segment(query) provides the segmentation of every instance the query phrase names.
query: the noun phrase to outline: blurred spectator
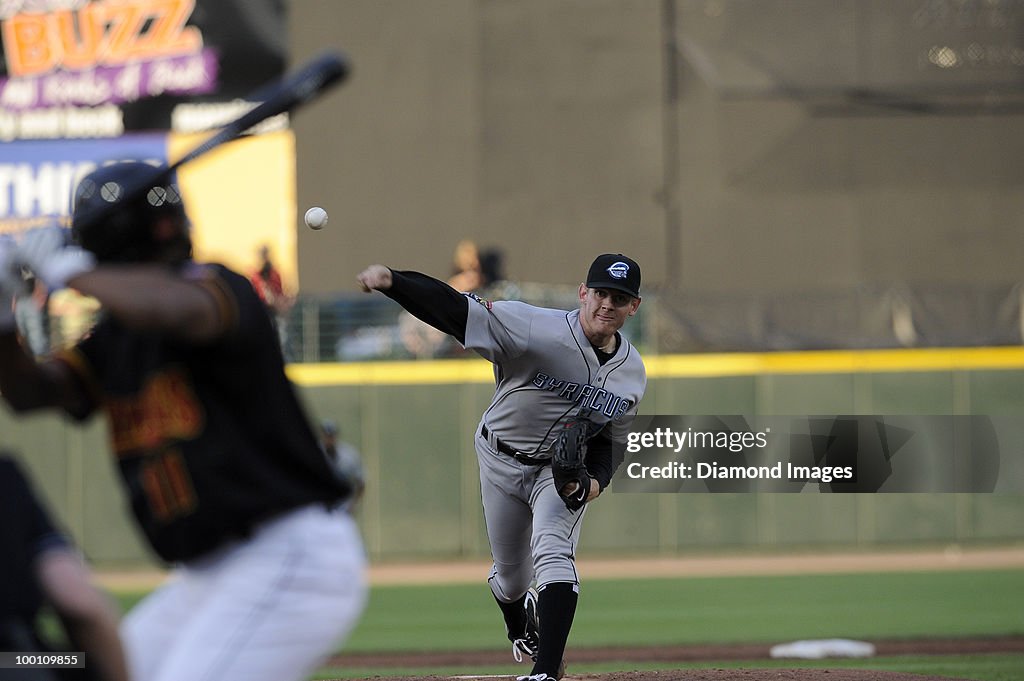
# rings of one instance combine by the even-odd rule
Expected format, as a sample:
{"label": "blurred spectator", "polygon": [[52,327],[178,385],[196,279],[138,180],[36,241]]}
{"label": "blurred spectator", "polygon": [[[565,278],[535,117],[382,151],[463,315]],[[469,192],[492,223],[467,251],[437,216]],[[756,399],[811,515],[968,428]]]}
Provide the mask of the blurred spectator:
{"label": "blurred spectator", "polygon": [[324,451],[339,476],[352,484],[354,492],[351,498],[346,502],[350,511],[360,499],[365,489],[365,475],[360,454],[354,446],[341,440],[338,426],[336,422],[326,418],[320,423],[321,444]]}
{"label": "blurred spectator", "polygon": [[44,283],[29,272],[23,271],[22,275],[24,283],[23,288],[16,294],[14,303],[16,322],[18,327],[32,352],[37,355],[45,354],[49,349],[49,341],[47,331],[48,322],[47,315],[48,291]]}
{"label": "blurred spectator", "polygon": [[434,329],[404,310],[399,313],[397,324],[403,347],[416,359],[432,359],[445,353],[448,344],[447,337],[442,334],[438,334]]}
{"label": "blurred spectator", "polygon": [[[398,323],[400,335],[404,346],[415,358],[424,359],[462,354],[461,350],[451,337],[424,323],[403,309],[399,316]],[[452,265],[452,273],[446,282],[459,292],[478,292],[485,284],[485,278],[481,263],[480,254],[475,242],[467,239],[458,242],[453,252]]]}
{"label": "blurred spectator", "polygon": [[503,266],[503,253],[498,249],[489,249],[479,254],[479,259],[481,278],[482,278],[481,287],[485,288],[497,281],[504,279]]}
{"label": "blurred spectator", "polygon": [[66,536],[57,529],[44,505],[14,459],[0,454],[0,605],[0,651],[59,652],[40,629],[40,615],[47,606],[58,615],[69,644],[86,655],[86,668],[60,670],[44,669],[24,669],[24,675],[0,673],[0,678],[34,679],[49,681],[80,679],[92,681],[128,681],[126,660],[118,632],[118,613],[110,600],[92,584],[91,574]]}
{"label": "blurred spectator", "polygon": [[491,300],[515,300],[520,298],[520,289],[516,284],[505,277],[504,270],[504,255],[500,249],[492,248],[480,253],[479,261],[482,278],[480,289],[481,297]]}
{"label": "blurred spectator", "polygon": [[452,274],[446,282],[455,289],[464,292],[472,292],[478,290],[484,283],[484,278],[481,269],[480,255],[476,244],[470,240],[462,240],[456,246],[453,255],[453,267]]}
{"label": "blurred spectator", "polygon": [[287,322],[289,313],[294,303],[294,299],[285,292],[282,279],[280,273],[271,260],[269,246],[263,244],[258,251],[259,265],[250,278],[252,284],[257,294],[267,307],[275,324],[283,354],[286,360],[290,360],[289,344]]}

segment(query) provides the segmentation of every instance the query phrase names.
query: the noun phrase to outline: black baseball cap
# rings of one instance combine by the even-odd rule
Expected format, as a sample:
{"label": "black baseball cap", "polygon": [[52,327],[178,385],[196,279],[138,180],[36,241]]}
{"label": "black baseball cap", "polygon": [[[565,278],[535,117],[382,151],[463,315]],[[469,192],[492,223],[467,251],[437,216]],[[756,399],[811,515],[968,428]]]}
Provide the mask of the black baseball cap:
{"label": "black baseball cap", "polygon": [[587,288],[597,288],[610,289],[624,292],[636,298],[640,297],[641,272],[638,264],[630,258],[621,254],[602,254],[597,257],[590,267],[586,282]]}

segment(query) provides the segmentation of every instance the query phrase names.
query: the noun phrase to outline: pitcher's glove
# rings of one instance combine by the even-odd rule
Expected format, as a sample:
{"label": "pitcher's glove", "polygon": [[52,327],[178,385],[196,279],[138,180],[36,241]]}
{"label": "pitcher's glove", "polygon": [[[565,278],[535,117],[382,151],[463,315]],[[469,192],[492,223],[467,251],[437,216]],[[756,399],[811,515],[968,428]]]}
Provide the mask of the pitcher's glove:
{"label": "pitcher's glove", "polygon": [[590,477],[584,462],[586,442],[589,436],[589,423],[585,420],[581,419],[566,424],[555,443],[552,458],[552,471],[555,488],[565,504],[567,509],[574,512],[583,507],[590,490]]}

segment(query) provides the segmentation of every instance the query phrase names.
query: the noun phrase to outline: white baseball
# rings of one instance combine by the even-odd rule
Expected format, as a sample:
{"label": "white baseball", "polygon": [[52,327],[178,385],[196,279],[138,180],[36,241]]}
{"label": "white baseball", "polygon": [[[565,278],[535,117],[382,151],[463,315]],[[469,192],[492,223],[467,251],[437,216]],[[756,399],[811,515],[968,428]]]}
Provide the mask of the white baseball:
{"label": "white baseball", "polygon": [[312,229],[317,230],[321,229],[328,221],[328,214],[323,208],[315,206],[307,210],[304,216],[305,224]]}

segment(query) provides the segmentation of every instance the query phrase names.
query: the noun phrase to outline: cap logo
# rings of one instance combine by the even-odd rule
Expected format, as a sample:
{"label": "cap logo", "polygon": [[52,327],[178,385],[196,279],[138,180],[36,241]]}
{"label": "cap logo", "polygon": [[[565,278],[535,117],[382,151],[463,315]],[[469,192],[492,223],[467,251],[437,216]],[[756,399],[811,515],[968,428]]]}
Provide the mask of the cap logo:
{"label": "cap logo", "polygon": [[147,196],[147,202],[154,207],[160,207],[166,204],[177,204],[181,202],[181,198],[174,186],[156,186],[149,189]]}
{"label": "cap logo", "polygon": [[613,279],[627,279],[629,272],[629,264],[619,261],[609,266],[606,270]]}
{"label": "cap logo", "polygon": [[113,181],[109,181],[100,186],[100,197],[105,201],[109,203],[114,203],[120,200],[123,192],[123,187],[118,183]]}

